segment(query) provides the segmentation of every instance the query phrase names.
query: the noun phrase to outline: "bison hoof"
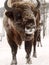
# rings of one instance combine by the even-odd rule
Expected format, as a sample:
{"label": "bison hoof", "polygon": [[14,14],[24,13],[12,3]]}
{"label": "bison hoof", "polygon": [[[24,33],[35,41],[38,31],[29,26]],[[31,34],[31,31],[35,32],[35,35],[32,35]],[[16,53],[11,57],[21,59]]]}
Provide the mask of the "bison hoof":
{"label": "bison hoof", "polygon": [[21,49],[21,45],[18,45],[19,49]]}
{"label": "bison hoof", "polygon": [[39,45],[36,46],[39,47]]}
{"label": "bison hoof", "polygon": [[11,65],[17,65],[17,62],[16,61],[12,61]]}
{"label": "bison hoof", "polygon": [[12,63],[11,65],[18,65],[16,63]]}
{"label": "bison hoof", "polygon": [[42,48],[42,45],[41,46]]}
{"label": "bison hoof", "polygon": [[[36,46],[39,47],[39,45]],[[42,48],[42,45],[41,46]]]}
{"label": "bison hoof", "polygon": [[28,58],[27,61],[28,64],[32,64],[32,62],[30,58]]}
{"label": "bison hoof", "polygon": [[37,58],[36,53],[33,53],[33,57]]}
{"label": "bison hoof", "polygon": [[26,55],[27,60],[29,57],[29,55]]}
{"label": "bison hoof", "polygon": [[11,65],[17,65],[17,63],[11,63]]}

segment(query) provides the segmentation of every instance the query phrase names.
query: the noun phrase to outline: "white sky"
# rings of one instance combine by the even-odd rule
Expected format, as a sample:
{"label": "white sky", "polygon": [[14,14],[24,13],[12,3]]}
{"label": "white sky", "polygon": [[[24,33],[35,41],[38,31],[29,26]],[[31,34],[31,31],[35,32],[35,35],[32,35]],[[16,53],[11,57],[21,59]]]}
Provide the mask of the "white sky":
{"label": "white sky", "polygon": [[[0,7],[3,7],[4,5],[5,0],[0,0]],[[44,0],[47,2],[49,2],[49,0]],[[36,0],[32,0],[34,1]]]}

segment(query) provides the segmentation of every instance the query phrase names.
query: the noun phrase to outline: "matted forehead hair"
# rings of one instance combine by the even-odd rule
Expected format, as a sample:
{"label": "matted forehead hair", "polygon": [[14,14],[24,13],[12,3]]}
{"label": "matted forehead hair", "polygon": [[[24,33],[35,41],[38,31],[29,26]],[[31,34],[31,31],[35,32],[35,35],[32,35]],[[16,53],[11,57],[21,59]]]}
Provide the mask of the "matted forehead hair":
{"label": "matted forehead hair", "polygon": [[32,19],[34,17],[35,18],[33,11],[35,6],[31,3],[27,2],[22,2],[24,1],[20,2],[15,2],[12,4],[12,8],[16,9],[18,11],[19,9],[19,11],[23,10],[23,17],[28,19]]}
{"label": "matted forehead hair", "polygon": [[32,11],[35,7],[32,3],[26,2],[22,2],[24,1],[20,2],[15,2],[10,5],[13,7],[24,9],[32,9]]}

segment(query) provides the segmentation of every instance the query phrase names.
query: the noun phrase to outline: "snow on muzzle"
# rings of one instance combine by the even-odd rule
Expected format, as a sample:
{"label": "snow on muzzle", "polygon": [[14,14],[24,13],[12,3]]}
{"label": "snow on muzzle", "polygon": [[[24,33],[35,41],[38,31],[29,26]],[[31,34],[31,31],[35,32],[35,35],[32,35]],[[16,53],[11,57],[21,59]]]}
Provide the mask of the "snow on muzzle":
{"label": "snow on muzzle", "polygon": [[33,39],[34,37],[35,28],[29,28],[25,27],[25,40],[28,41]]}
{"label": "snow on muzzle", "polygon": [[26,26],[25,28],[25,33],[30,35],[33,34],[34,34],[35,30],[35,28],[29,28],[29,30]]}

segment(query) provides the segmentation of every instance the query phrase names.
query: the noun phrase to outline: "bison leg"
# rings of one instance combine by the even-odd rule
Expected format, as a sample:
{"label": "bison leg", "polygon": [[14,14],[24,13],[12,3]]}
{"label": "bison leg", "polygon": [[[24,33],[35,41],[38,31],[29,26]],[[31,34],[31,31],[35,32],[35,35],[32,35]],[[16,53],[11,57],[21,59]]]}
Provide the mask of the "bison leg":
{"label": "bison leg", "polygon": [[39,48],[39,43],[42,48],[41,39],[40,32],[38,38],[37,36],[38,45],[37,45]]}
{"label": "bison leg", "polygon": [[37,47],[39,47],[40,42],[38,40],[38,43]]}
{"label": "bison leg", "polygon": [[12,61],[11,65],[17,65],[16,55],[17,51],[17,47],[16,43],[9,39],[8,40],[9,44],[11,48],[12,54]]}
{"label": "bison leg", "polygon": [[10,65],[17,65],[16,55],[17,51],[17,45],[15,44],[13,44],[12,49],[12,56],[13,60],[12,58],[12,64]]}
{"label": "bison leg", "polygon": [[34,37],[33,48],[33,57],[37,58],[36,57],[36,47],[37,35],[37,31],[35,31]]}
{"label": "bison leg", "polygon": [[40,41],[39,42],[41,47],[42,47],[41,38],[40,36]]}
{"label": "bison leg", "polygon": [[41,47],[42,47],[42,45],[41,41],[39,42]]}
{"label": "bison leg", "polygon": [[39,48],[39,43],[42,48],[42,44],[41,41],[38,41],[38,45],[37,45]]}
{"label": "bison leg", "polygon": [[33,57],[37,58],[36,57],[36,42],[34,42],[33,47]]}
{"label": "bison leg", "polygon": [[32,46],[32,42],[30,41],[25,41],[25,47],[26,55],[27,63],[31,63],[31,61],[30,57]]}

